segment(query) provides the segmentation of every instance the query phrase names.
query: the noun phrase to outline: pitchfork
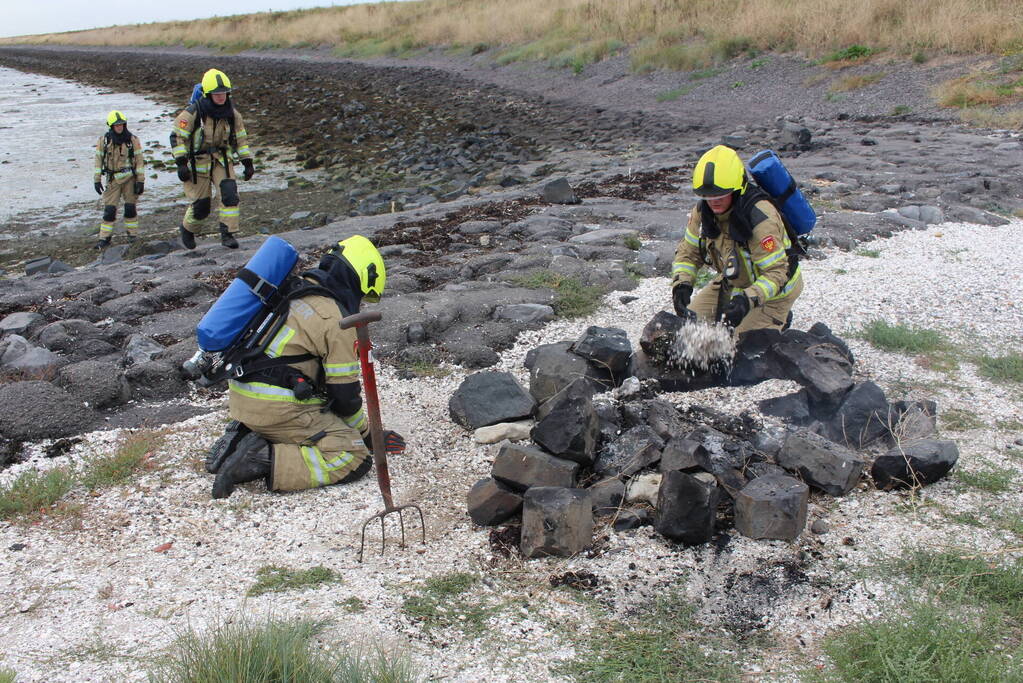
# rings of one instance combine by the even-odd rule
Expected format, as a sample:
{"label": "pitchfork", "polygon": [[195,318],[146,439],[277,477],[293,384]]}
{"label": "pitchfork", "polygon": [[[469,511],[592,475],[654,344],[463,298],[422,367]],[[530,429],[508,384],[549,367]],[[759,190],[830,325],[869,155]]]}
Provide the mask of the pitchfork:
{"label": "pitchfork", "polygon": [[367,525],[375,519],[380,519],[382,536],[381,555],[386,548],[385,516],[397,512],[401,533],[401,548],[405,547],[405,530],[403,511],[411,508],[419,514],[422,536],[422,543],[425,544],[425,523],[422,509],[416,504],[395,505],[393,501],[374,369],[371,351],[372,346],[368,333],[368,323],[381,320],[381,312],[372,311],[358,313],[344,317],[340,322],[340,327],[345,330],[355,326],[358,340],[358,350],[370,424],[373,449],[373,456],[379,488],[384,502],[384,509],[366,520],[362,526],[360,549],[358,561],[362,562],[365,546]]}

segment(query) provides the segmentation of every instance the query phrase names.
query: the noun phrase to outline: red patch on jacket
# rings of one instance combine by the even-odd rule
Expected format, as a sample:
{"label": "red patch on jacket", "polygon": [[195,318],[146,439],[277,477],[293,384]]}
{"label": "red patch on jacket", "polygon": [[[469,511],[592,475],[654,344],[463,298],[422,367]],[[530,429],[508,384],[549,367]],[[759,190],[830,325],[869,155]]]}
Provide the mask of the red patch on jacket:
{"label": "red patch on jacket", "polygon": [[183,128],[184,129],[188,127],[188,124],[187,120],[181,119],[183,120],[179,120],[179,127]]}
{"label": "red patch on jacket", "polygon": [[777,242],[773,236],[769,235],[760,240],[760,245],[762,249],[768,252],[773,252],[777,247]]}

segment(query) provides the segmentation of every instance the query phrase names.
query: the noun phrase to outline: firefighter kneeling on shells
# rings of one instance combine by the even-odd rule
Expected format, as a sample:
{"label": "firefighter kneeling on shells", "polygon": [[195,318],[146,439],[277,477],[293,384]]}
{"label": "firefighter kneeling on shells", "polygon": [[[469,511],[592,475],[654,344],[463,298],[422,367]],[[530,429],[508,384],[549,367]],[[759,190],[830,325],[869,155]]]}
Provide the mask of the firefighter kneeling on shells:
{"label": "firefighter kneeling on shells", "polygon": [[[688,307],[700,320],[725,322],[739,334],[756,329],[786,329],[791,321],[791,309],[803,286],[801,269],[779,212],[764,192],[749,181],[742,161],[733,149],[719,144],[700,158],[693,174],[693,189],[700,200],[691,212],[685,233],[676,250],[672,267],[672,298],[676,313],[686,317]],[[711,266],[719,274],[692,298],[694,283],[699,269],[705,265]]]}
{"label": "firefighter kneeling on shells", "polygon": [[170,141],[179,179],[183,182],[186,197],[190,202],[179,229],[182,245],[188,249],[196,248],[195,233],[211,212],[214,190],[220,200],[219,227],[222,245],[229,248],[238,248],[238,243],[232,233],[238,232],[240,220],[239,198],[234,163],[237,158],[244,167],[242,178],[248,182],[254,174],[253,156],[247,141],[247,134],[241,114],[234,108],[231,98],[232,83],[222,71],[211,69],[204,74],[201,81],[202,97],[175,116]]}
{"label": "firefighter kneeling on shells", "polygon": [[129,242],[134,242],[138,230],[137,197],[144,192],[144,156],[139,139],[128,130],[126,117],[122,112],[116,110],[109,112],[106,121],[108,130],[99,140],[96,147],[94,174],[94,189],[102,197],[103,215],[99,228],[96,249],[106,249],[111,243],[118,205],[123,199],[124,205],[123,216],[125,229]]}
{"label": "firefighter kneeling on shells", "polygon": [[[213,499],[229,497],[237,484],[264,478],[270,491],[291,491],[351,482],[363,477],[371,468],[371,435],[360,392],[356,328],[340,329],[341,318],[358,312],[362,301],[378,302],[385,286],[386,272],[381,254],[367,238],[358,235],[342,240],[321,259],[317,268],[304,272],[302,277],[333,295],[311,294],[292,299],[285,324],[268,343],[265,353],[271,358],[294,357],[296,361],[259,375],[229,380],[229,409],[232,422],[207,455],[206,470],[217,475],[212,490]],[[403,452],[406,441],[393,430],[384,431],[385,449],[392,454]],[[294,390],[296,373],[319,389],[311,398],[298,398]]]}

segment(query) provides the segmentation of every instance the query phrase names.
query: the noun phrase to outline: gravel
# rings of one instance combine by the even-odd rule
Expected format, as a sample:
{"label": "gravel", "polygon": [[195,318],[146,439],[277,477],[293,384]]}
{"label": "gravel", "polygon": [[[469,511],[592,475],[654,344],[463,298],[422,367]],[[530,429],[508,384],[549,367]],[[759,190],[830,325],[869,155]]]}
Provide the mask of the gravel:
{"label": "gravel", "polygon": [[[700,605],[699,617],[724,628],[770,633],[772,644],[751,671],[794,671],[820,659],[822,637],[837,628],[885,612],[883,599],[898,587],[882,576],[864,579],[858,572],[912,548],[961,548],[1021,555],[1019,538],[992,526],[980,528],[952,522],[947,511],[972,512],[984,519],[990,510],[1020,511],[1018,489],[997,495],[965,487],[952,476],[914,495],[878,492],[864,482],[842,499],[812,494],[809,520],[825,519],[830,529],[819,536],[808,529],[794,543],[742,539],[690,548],[674,546],[648,528],[619,533],[600,527],[595,556],[527,561],[503,557],[490,550],[487,529],[473,529],[465,511],[465,496],[471,484],[488,473],[497,445],[479,445],[447,416],[447,400],[468,372],[453,366],[443,378],[399,379],[391,367],[378,367],[384,423],[407,437],[408,452],[390,461],[396,501],[420,503],[427,517],[427,544],[400,551],[392,542],[382,557],[372,545],[363,564],[356,562],[361,521],[382,507],[374,480],[287,495],[270,495],[261,484],[244,485],[229,500],[210,500],[211,477],[202,470],[202,457],[227,422],[224,402],[214,399],[207,414],[169,426],[154,470],[93,497],[77,490],[66,502],[81,509],[69,521],[50,516],[35,524],[0,522],[0,662],[18,672],[20,681],[141,681],[149,664],[181,629],[241,616],[328,618],[332,625],[317,643],[329,650],[345,650],[353,644],[378,645],[403,653],[431,680],[477,681],[557,680],[548,667],[575,657],[575,637],[596,625],[600,611],[585,607],[572,593],[550,588],[549,577],[570,571],[593,572],[601,582],[588,593],[618,616],[674,588]],[[1017,486],[1023,476],[1023,459],[1003,448],[1021,435],[1023,404],[1019,385],[990,383],[964,356],[957,371],[930,370],[911,357],[880,352],[855,335],[872,318],[940,330],[958,344],[994,355],[1023,348],[1023,289],[1012,250],[1023,221],[996,228],[948,223],[873,243],[878,256],[827,250],[823,259],[804,262],[805,290],[795,309],[795,326],[804,329],[821,320],[850,342],[860,379],[874,379],[893,397],[936,398],[940,414],[953,407],[968,410],[987,426],[950,435],[958,440],[965,471],[1011,467]],[[641,329],[656,311],[670,308],[669,280],[650,277],[629,294],[640,298],[625,305],[611,292],[597,314],[523,333],[492,370],[508,370],[528,386],[523,355],[538,344],[575,339],[589,325],[624,328],[636,346]],[[401,609],[405,597],[420,594],[422,580],[458,570],[482,576],[468,595],[500,608],[478,635],[458,628],[425,629]],[[344,576],[341,585],[246,598],[258,570],[268,564],[299,568],[326,565]],[[728,411],[755,410],[757,400],[794,391],[791,382],[773,381],[746,388],[719,388],[665,397],[680,404],[702,404]],[[28,469],[79,464],[114,447],[120,431],[90,433],[65,456],[45,460],[42,443],[28,446],[29,461],[0,473],[2,483]],[[367,610],[351,615],[340,604],[351,596],[363,600]]]}

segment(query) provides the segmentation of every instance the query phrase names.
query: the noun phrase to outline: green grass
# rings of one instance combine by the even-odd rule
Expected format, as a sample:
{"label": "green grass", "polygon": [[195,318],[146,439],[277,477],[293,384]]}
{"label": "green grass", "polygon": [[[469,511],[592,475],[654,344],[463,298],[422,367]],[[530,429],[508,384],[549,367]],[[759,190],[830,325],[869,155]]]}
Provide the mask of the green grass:
{"label": "green grass", "polygon": [[769,58],[764,57],[753,60],[749,66],[750,69],[755,70],[763,67],[770,62]]}
{"label": "green grass", "polygon": [[855,253],[860,256],[871,258],[879,258],[881,253],[879,250],[869,249],[858,249]]}
{"label": "green grass", "polygon": [[943,427],[954,431],[961,432],[976,429],[984,428],[986,424],[976,417],[974,413],[963,409],[953,408],[946,411],[940,415],[940,422]]}
{"label": "green grass", "polygon": [[691,92],[695,86],[685,86],[683,87],[677,88],[661,92],[656,95],[656,101],[660,103],[674,101]]}
{"label": "green grass", "polygon": [[232,623],[218,623],[205,632],[190,629],[177,636],[166,654],[158,659],[148,677],[152,683],[211,683],[233,681],[249,683],[407,683],[417,680],[408,661],[379,652],[371,656],[358,649],[342,648],[342,654],[329,656],[313,650],[311,642],[314,637],[331,635],[326,622],[304,620],[252,622],[245,620]]}
{"label": "green grass", "polygon": [[948,350],[950,346],[944,335],[935,330],[911,327],[903,324],[892,325],[882,320],[873,320],[862,329],[863,338],[875,347],[888,351],[910,354],[921,354],[934,353]]}
{"label": "green grass", "polygon": [[909,114],[912,108],[907,105],[895,105],[890,112],[890,116],[899,116]]}
{"label": "green grass", "polygon": [[943,599],[958,603],[1005,610],[1008,615],[1017,619],[1023,619],[1023,559],[1002,564],[977,557],[965,557],[949,552],[930,552],[919,551],[908,554],[895,565],[900,571],[917,584]]}
{"label": "green grass", "polygon": [[345,612],[352,614],[363,613],[367,608],[365,602],[361,599],[357,597],[349,597],[337,604],[343,608]]}
{"label": "green grass", "polygon": [[90,460],[85,469],[79,476],[79,481],[87,490],[92,491],[117,485],[126,482],[137,474],[154,468],[152,456],[163,444],[165,437],[164,433],[149,431],[139,431],[130,434],[123,438],[113,453],[99,456]]}
{"label": "green grass", "polygon": [[1011,469],[991,468],[983,470],[972,471],[956,469],[955,477],[965,485],[995,494],[1008,491],[1014,488],[1015,471]]}
{"label": "green grass", "polygon": [[341,583],[341,576],[332,569],[321,566],[316,566],[309,569],[302,570],[274,565],[268,565],[260,568],[257,572],[257,581],[246,593],[250,598],[272,592],[283,592],[293,590],[305,590],[329,583]]}
{"label": "green grass", "polygon": [[1015,383],[1023,383],[1023,354],[1017,353],[1011,353],[1003,356],[993,356],[985,355],[979,356],[974,359],[980,375],[998,382]]}
{"label": "green grass", "polygon": [[997,420],[995,424],[999,430],[1016,432],[1019,431],[1023,431],[1023,421],[1012,419],[1007,419],[1005,420]]}
{"label": "green grass", "polygon": [[630,234],[624,237],[623,242],[624,246],[629,249],[634,251],[638,251],[642,247],[642,243],[639,237],[633,234]]}
{"label": "green grass", "polygon": [[0,487],[0,520],[18,519],[24,521],[34,519],[36,515],[46,512],[71,490],[74,484],[74,474],[68,470],[63,468],[54,468],[44,473],[33,470],[24,472],[8,484]]}
{"label": "green grass", "polygon": [[670,596],[659,601],[627,622],[607,620],[596,626],[577,646],[577,659],[559,667],[558,673],[580,681],[628,681],[632,683],[660,683],[666,681],[740,681],[740,672],[728,650],[734,650],[735,644],[716,636],[695,622],[692,607],[677,596]]}
{"label": "green grass", "polygon": [[17,676],[16,672],[10,669],[2,668],[0,671],[0,683],[15,683]]}
{"label": "green grass", "polygon": [[554,290],[555,297],[552,306],[556,314],[563,318],[575,318],[589,315],[596,311],[603,295],[601,288],[582,284],[577,278],[562,275],[553,271],[545,270],[535,272],[529,275],[516,278],[512,281],[520,286],[534,289],[547,288]]}
{"label": "green grass", "polygon": [[865,59],[879,52],[879,50],[863,45],[855,44],[831,53],[820,60],[821,63],[840,62],[859,60]]}
{"label": "green grass", "polygon": [[427,631],[440,628],[457,628],[467,634],[477,635],[485,629],[487,621],[500,607],[486,604],[470,595],[471,590],[479,580],[478,575],[462,572],[457,572],[428,579],[422,584],[419,593],[405,597],[401,609]]}

